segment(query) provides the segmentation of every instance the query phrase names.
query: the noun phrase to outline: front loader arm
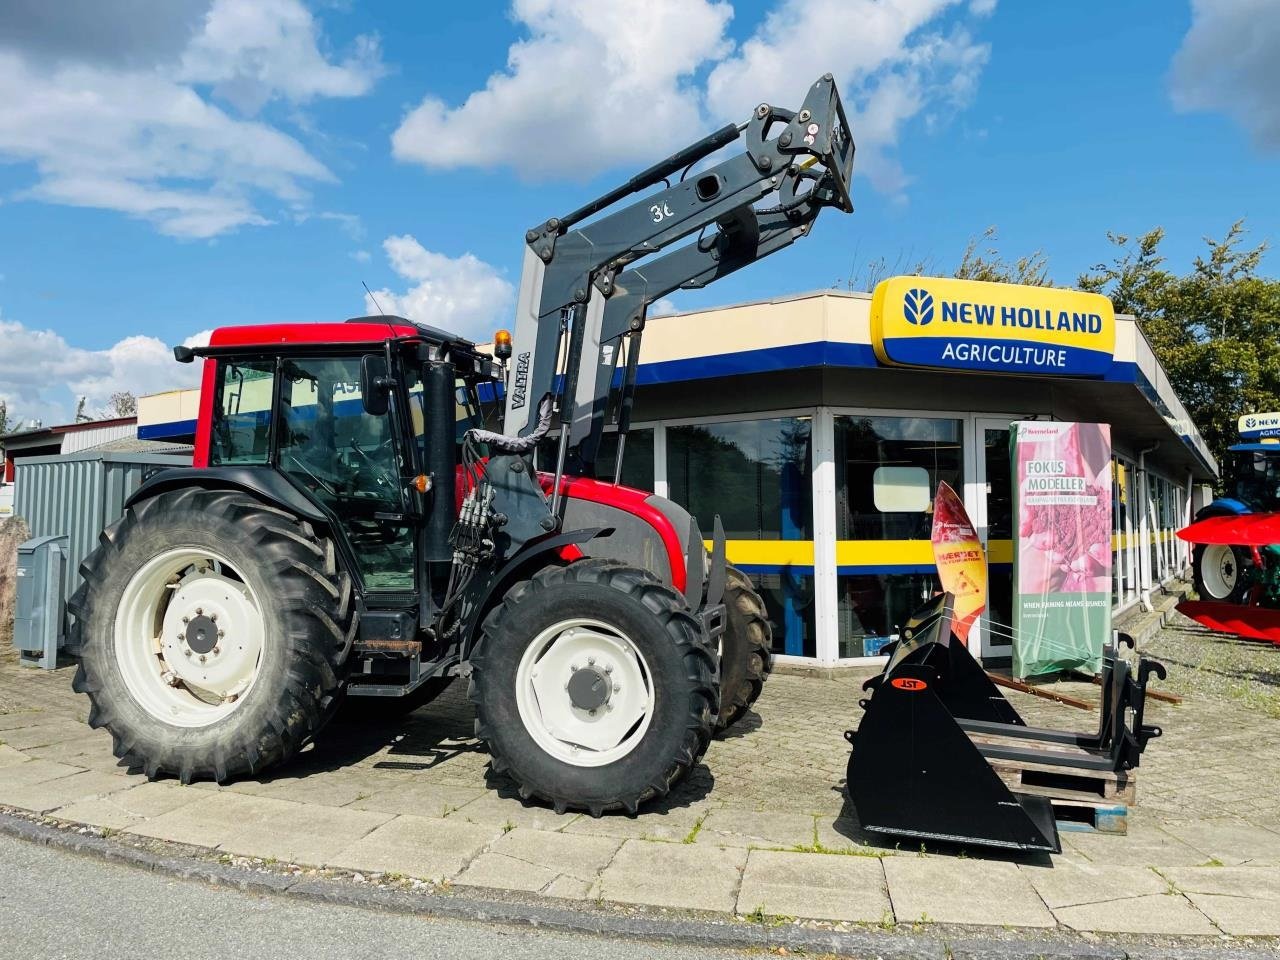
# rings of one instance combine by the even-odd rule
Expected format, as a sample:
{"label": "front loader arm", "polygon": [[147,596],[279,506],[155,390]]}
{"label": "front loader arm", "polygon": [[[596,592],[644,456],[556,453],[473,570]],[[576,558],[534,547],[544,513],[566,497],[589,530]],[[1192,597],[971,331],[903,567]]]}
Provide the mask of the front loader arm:
{"label": "front loader arm", "polygon": [[596,355],[594,375],[580,378],[569,441],[584,464],[593,464],[598,451],[618,363],[627,342],[627,363],[623,379],[623,403],[627,403],[633,389],[636,363],[648,308],[656,300],[677,290],[699,289],[788,246],[807,234],[822,207],[810,201],[786,210],[718,223],[716,232],[662,257],[626,270],[615,278],[613,295],[606,302],[597,342],[584,344],[584,356]]}
{"label": "front loader arm", "polygon": [[[554,218],[528,231],[515,328],[513,367],[507,393],[504,432],[519,437],[537,430],[539,401],[548,394],[556,399],[561,424],[574,423],[574,409],[586,399],[595,400],[596,372],[585,373],[591,390],[578,391],[584,363],[597,364],[607,303],[616,292],[618,275],[630,264],[708,228],[765,237],[769,229],[759,218],[777,213],[796,220],[830,205],[851,212],[849,190],[855,148],[835,83],[829,73],[811,87],[801,109],[795,112],[761,103],[747,124],[724,127],[565,217]],[[672,184],[670,177],[744,136],[747,151]],[[612,213],[605,212],[622,199],[665,181],[666,186]],[[556,474],[562,474],[570,433],[562,429]],[[776,192],[784,202],[768,211],[756,210],[755,203]],[[704,285],[729,271],[702,271]]]}

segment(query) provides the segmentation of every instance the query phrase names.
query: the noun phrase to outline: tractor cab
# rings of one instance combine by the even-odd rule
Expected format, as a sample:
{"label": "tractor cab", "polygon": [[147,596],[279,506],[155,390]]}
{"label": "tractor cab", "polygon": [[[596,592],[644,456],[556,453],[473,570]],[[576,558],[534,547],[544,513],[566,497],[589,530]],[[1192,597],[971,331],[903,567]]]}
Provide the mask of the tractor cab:
{"label": "tractor cab", "polygon": [[1274,512],[1280,509],[1280,442],[1273,440],[1234,444],[1229,449],[1228,474],[1230,478],[1230,496],[1254,512]]}
{"label": "tractor cab", "polygon": [[[465,430],[496,423],[502,391],[502,366],[461,338],[397,317],[362,317],[343,324],[280,325],[228,328],[215,331],[208,347],[191,353],[206,357],[205,379],[213,386],[204,396],[194,465],[234,473],[242,483],[266,482],[260,467],[282,478],[345,535],[339,539],[364,590],[412,592],[431,583],[418,581],[415,553],[424,545],[413,532],[439,509],[436,531],[446,530],[456,513],[453,472]],[[424,559],[448,560],[442,538]]]}

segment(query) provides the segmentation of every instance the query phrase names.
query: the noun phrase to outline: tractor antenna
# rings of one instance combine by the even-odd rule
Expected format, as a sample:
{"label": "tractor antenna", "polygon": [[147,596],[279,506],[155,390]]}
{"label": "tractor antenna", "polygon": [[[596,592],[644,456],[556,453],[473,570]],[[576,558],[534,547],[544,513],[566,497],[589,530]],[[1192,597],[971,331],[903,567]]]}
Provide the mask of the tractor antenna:
{"label": "tractor antenna", "polygon": [[365,281],[361,280],[362,285],[370,299],[378,310],[380,314],[385,315],[383,310]]}

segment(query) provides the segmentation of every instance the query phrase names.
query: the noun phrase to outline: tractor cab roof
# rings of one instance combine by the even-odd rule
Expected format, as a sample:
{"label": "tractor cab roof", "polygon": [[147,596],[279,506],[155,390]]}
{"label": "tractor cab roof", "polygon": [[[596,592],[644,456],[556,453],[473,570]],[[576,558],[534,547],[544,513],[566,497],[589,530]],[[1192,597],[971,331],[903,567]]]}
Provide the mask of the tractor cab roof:
{"label": "tractor cab roof", "polygon": [[221,327],[213,331],[209,344],[210,349],[289,345],[294,346],[326,346],[363,343],[380,344],[388,340],[419,340],[434,344],[448,344],[465,349],[474,349],[473,343],[443,330],[393,315],[377,315],[350,319],[344,322],[284,323]]}
{"label": "tractor cab roof", "polygon": [[180,346],[174,348],[175,359],[188,363],[196,357],[229,356],[266,352],[274,353],[284,349],[295,351],[349,347],[379,347],[388,341],[442,347],[462,373],[493,379],[500,378],[500,368],[488,354],[477,351],[474,343],[441,329],[393,315],[376,315],[350,319],[344,322],[284,323],[220,327],[214,330],[206,347],[192,348]]}

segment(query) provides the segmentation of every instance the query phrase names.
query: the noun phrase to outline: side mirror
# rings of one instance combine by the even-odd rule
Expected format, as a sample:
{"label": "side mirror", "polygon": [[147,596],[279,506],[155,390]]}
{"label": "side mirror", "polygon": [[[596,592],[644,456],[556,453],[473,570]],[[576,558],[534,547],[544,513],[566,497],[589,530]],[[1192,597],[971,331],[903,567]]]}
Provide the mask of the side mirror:
{"label": "side mirror", "polygon": [[388,412],[391,383],[388,374],[385,357],[373,353],[362,356],[361,365],[360,385],[362,404],[365,413],[374,416],[382,416]]}

